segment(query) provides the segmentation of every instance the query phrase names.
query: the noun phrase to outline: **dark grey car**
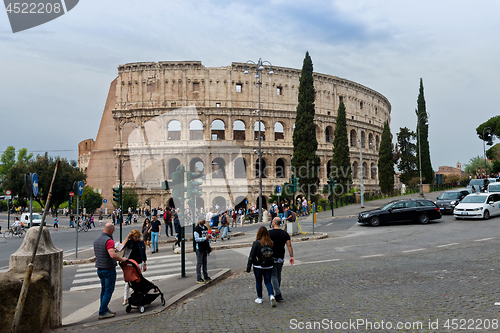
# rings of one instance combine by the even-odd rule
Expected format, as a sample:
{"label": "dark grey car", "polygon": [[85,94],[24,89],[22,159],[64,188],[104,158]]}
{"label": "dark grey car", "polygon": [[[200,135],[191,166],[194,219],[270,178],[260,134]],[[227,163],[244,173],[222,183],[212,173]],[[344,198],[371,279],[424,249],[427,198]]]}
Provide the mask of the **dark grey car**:
{"label": "dark grey car", "polygon": [[455,190],[451,190],[443,192],[437,199],[435,203],[439,208],[442,213],[450,213],[452,214],[455,207],[462,199],[470,193],[470,191],[466,189],[459,189]]}

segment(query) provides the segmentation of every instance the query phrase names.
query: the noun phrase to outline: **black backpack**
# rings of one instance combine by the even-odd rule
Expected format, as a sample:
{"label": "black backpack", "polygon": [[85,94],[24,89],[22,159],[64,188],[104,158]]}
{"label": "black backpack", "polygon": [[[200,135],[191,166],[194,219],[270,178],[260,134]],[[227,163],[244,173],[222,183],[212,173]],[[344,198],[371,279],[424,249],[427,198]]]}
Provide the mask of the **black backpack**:
{"label": "black backpack", "polygon": [[274,262],[273,253],[273,249],[269,245],[265,245],[261,247],[261,251],[260,255],[261,261],[261,267],[268,267],[273,266]]}

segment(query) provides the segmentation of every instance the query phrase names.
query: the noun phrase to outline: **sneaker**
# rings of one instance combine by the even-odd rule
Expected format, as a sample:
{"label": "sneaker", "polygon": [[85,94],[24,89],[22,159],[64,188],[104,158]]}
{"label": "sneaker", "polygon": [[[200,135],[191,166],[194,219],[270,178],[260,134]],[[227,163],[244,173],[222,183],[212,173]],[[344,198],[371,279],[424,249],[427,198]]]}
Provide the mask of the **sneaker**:
{"label": "sneaker", "polygon": [[103,315],[99,315],[98,319],[100,320],[101,319],[105,319],[114,317],[116,315],[113,313],[108,312]]}
{"label": "sneaker", "polygon": [[229,236],[227,239],[228,240],[230,240]]}
{"label": "sneaker", "polygon": [[283,300],[283,298],[281,294],[277,294],[275,297],[276,301],[278,302],[282,302]]}
{"label": "sneaker", "polygon": [[263,299],[261,298],[257,298],[256,300],[255,298],[255,303],[260,304],[264,303],[263,302]]}
{"label": "sneaker", "polygon": [[272,295],[270,295],[270,299],[271,305],[272,307],[276,307],[276,300],[274,296]]}
{"label": "sneaker", "polygon": [[197,282],[199,284],[205,284],[206,282],[202,279],[197,279],[196,283]]}
{"label": "sneaker", "polygon": [[116,315],[116,312],[112,311],[108,309],[108,313],[110,313],[114,315]]}
{"label": "sneaker", "polygon": [[203,280],[206,282],[210,282],[213,280],[209,277],[205,277]]}

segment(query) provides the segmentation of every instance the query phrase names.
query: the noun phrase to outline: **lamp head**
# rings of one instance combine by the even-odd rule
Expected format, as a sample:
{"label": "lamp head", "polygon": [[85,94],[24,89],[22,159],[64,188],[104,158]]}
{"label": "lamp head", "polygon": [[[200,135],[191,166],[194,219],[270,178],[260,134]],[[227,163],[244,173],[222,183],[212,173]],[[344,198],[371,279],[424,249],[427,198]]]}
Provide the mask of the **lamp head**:
{"label": "lamp head", "polygon": [[272,75],[274,74],[274,72],[272,68],[271,66],[269,73],[267,74]]}
{"label": "lamp head", "polygon": [[245,66],[244,74],[249,74],[248,68],[249,67]]}

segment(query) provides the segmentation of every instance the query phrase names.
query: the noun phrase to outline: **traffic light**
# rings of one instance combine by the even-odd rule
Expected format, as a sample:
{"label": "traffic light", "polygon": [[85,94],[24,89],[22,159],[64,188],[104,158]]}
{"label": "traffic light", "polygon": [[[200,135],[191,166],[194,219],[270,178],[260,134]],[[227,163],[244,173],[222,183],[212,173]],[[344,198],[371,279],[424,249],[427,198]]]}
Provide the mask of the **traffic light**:
{"label": "traffic light", "polygon": [[151,200],[150,198],[146,199],[145,204],[145,205],[150,206],[151,204]]}
{"label": "traffic light", "polygon": [[122,191],[122,187],[121,185],[117,188],[113,188],[113,201],[120,203],[121,201]]}
{"label": "traffic light", "polygon": [[182,200],[184,197],[185,188],[184,183],[184,174],[185,170],[184,166],[180,165],[180,167],[179,165],[174,173],[173,171],[172,178],[173,182],[172,183],[172,196],[173,198],[177,198]]}
{"label": "traffic light", "polygon": [[164,180],[161,184],[161,189],[164,190],[169,190],[170,188],[169,189],[169,184],[167,180]]}
{"label": "traffic light", "polygon": [[293,185],[290,183],[284,183],[283,189],[285,194],[288,196],[292,194],[293,192]]}
{"label": "traffic light", "polygon": [[197,181],[194,179],[199,178],[200,175],[198,173],[190,172],[186,172],[187,176],[187,196],[188,198],[201,196],[202,194],[202,187],[201,189],[202,182]]}
{"label": "traffic light", "polygon": [[299,190],[300,186],[299,178],[295,177],[292,173],[292,179],[293,193],[297,192]]}

